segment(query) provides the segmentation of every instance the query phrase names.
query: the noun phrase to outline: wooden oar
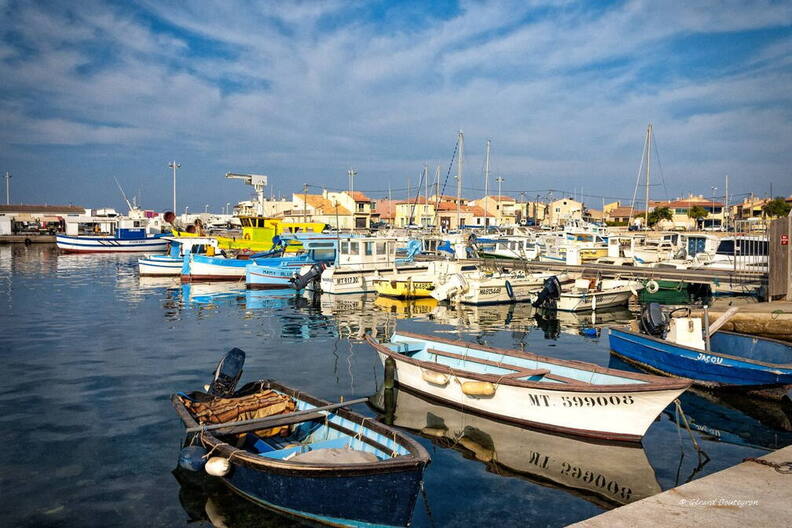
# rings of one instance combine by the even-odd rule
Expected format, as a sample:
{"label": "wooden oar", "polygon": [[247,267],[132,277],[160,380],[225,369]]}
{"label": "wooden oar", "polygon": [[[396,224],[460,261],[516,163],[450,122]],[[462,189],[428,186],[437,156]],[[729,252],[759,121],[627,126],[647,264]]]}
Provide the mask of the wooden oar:
{"label": "wooden oar", "polygon": [[711,336],[716,332],[733,316],[737,313],[739,307],[731,307],[722,314],[722,315],[711,324],[708,329],[708,334]]}
{"label": "wooden oar", "polygon": [[293,423],[307,420],[309,415],[315,414],[319,417],[321,411],[327,411],[355,404],[367,402],[369,398],[361,398],[347,401],[285,414],[274,415],[262,418],[256,418],[247,420],[226,422],[218,424],[194,426],[186,429],[186,433],[192,433],[204,431],[210,431],[229,428],[234,428],[235,432],[243,432],[242,429],[251,430],[256,430],[281,425],[287,425],[282,422]]}

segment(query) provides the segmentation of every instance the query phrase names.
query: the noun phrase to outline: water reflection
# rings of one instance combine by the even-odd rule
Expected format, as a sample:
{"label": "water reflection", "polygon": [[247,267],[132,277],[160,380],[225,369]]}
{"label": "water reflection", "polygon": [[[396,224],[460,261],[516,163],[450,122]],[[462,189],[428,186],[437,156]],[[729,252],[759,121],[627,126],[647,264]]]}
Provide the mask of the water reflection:
{"label": "water reflection", "polygon": [[644,449],[639,445],[602,444],[528,429],[470,414],[423,399],[403,388],[387,390],[383,389],[371,398],[371,404],[383,414],[381,418],[384,422],[413,431],[441,447],[457,449],[467,458],[483,463],[488,471],[499,475],[521,477],[540,484],[564,489],[604,508],[610,508],[645,498],[659,492],[660,486]]}
{"label": "water reflection", "polygon": [[[700,388],[693,387],[680,396],[682,408],[692,429],[700,433],[710,440],[732,444],[771,450],[778,449],[792,443],[792,400],[787,396],[780,400],[771,400],[754,397],[739,391],[727,390],[708,391]],[[638,372],[642,370],[612,355],[608,367]],[[673,406],[664,411],[670,418],[675,419]]]}

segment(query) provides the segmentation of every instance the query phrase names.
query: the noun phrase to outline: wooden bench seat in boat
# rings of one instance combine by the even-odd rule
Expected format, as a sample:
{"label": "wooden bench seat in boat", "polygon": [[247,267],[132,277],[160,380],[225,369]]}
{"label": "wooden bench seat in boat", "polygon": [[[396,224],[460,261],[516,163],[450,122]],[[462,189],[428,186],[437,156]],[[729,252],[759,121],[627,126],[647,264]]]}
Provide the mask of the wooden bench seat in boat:
{"label": "wooden bench seat in boat", "polygon": [[466,356],[430,348],[426,350],[428,354],[446,357],[463,361],[477,363],[483,365],[497,367],[502,369],[515,371],[501,376],[504,378],[521,378],[542,377],[550,374],[550,369],[527,369],[523,367],[485,359],[472,356]]}

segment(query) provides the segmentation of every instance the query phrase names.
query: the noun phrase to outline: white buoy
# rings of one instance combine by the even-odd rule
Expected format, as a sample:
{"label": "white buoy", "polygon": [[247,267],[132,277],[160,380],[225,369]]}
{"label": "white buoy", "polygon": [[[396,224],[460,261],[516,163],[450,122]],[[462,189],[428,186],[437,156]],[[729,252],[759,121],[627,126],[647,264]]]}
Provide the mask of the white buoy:
{"label": "white buoy", "polygon": [[231,466],[229,460],[223,457],[211,457],[206,463],[205,468],[206,472],[210,475],[220,477],[224,476],[228,474]]}

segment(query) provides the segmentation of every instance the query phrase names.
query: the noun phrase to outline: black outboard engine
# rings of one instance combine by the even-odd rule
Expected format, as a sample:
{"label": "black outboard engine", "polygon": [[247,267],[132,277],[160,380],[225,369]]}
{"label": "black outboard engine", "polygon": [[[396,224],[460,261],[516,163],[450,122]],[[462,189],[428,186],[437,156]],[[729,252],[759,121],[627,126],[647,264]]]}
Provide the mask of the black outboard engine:
{"label": "black outboard engine", "polygon": [[292,287],[296,290],[303,290],[309,283],[319,280],[323,271],[325,269],[323,264],[318,263],[311,266],[310,270],[303,275],[295,274],[289,281]]}
{"label": "black outboard engine", "polygon": [[666,334],[668,326],[668,317],[662,310],[660,304],[656,303],[650,303],[642,307],[639,322],[639,326],[642,332],[655,337],[664,338]]}
{"label": "black outboard engine", "polygon": [[556,276],[551,276],[544,280],[543,288],[539,293],[536,300],[531,305],[536,308],[543,307],[555,307],[555,301],[560,300],[561,287],[560,283]]}
{"label": "black outboard engine", "polygon": [[228,397],[233,395],[238,382],[241,377],[245,360],[245,352],[238,348],[232,348],[220,361],[215,370],[213,379],[209,387],[207,392],[212,395],[220,397]]}

